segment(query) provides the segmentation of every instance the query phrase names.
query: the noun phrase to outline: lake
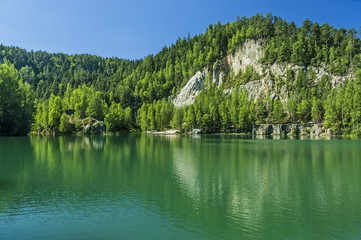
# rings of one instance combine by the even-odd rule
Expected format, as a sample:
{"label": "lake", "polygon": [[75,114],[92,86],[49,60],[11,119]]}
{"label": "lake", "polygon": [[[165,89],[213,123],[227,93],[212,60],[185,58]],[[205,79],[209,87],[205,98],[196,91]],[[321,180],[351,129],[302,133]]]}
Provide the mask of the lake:
{"label": "lake", "polygon": [[0,138],[0,239],[278,239],[361,239],[361,140],[322,140],[254,139],[238,136],[204,135],[183,136],[121,135],[120,136],[14,137]]}

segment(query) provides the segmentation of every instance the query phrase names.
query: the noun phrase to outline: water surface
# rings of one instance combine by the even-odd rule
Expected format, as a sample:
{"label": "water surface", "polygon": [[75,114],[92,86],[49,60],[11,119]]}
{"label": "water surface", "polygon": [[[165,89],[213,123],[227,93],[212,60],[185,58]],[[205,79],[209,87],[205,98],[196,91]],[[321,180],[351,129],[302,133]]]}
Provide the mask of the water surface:
{"label": "water surface", "polygon": [[0,239],[342,239],[361,239],[361,140],[290,140],[248,139],[237,136],[144,136],[120,135],[122,136],[0,138]]}

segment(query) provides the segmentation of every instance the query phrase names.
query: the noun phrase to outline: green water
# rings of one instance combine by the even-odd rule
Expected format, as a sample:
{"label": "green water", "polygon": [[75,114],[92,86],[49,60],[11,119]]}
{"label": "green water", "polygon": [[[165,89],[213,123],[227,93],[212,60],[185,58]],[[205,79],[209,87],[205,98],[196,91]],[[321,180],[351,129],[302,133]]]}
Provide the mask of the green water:
{"label": "green water", "polygon": [[141,136],[123,135],[119,136],[23,138],[0,138],[0,239],[340,239],[361,239],[361,140],[289,140],[249,139],[233,136]]}

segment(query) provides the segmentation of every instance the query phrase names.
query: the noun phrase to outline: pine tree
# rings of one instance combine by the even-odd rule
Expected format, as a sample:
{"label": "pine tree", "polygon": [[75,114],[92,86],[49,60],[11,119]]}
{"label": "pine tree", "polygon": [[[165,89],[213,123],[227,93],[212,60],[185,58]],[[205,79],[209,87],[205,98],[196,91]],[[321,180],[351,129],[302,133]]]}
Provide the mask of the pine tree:
{"label": "pine tree", "polygon": [[310,106],[309,102],[306,100],[302,100],[300,104],[298,105],[297,109],[297,113],[299,117],[299,119],[303,122],[307,122],[309,120],[311,107]]}
{"label": "pine tree", "polygon": [[320,100],[315,97],[313,97],[311,113],[312,120],[313,122],[318,123],[321,121],[322,113],[322,104]]}
{"label": "pine tree", "polygon": [[186,122],[188,127],[189,127],[190,130],[193,130],[196,124],[196,116],[195,112],[194,105],[190,105],[188,109]]}
{"label": "pine tree", "polygon": [[183,117],[184,113],[183,112],[183,108],[176,108],[175,111],[175,113],[172,120],[171,124],[172,128],[177,129],[180,131],[183,131]]}
{"label": "pine tree", "polygon": [[273,103],[273,112],[272,117],[273,115],[273,122],[279,124],[283,122],[284,118],[284,110],[282,102],[277,98],[276,98]]}

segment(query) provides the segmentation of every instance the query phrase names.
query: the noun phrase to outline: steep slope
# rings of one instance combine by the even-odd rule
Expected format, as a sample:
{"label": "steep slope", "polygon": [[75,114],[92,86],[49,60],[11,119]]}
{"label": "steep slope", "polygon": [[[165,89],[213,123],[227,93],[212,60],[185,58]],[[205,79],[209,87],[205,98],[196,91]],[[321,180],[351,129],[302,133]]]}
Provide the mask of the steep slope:
{"label": "steep slope", "polygon": [[[298,27],[293,23],[271,15],[264,16],[258,14],[249,18],[243,17],[223,25],[219,23],[209,26],[204,33],[191,37],[179,39],[169,47],[164,47],[159,53],[134,61],[115,58],[105,58],[84,54],[79,55],[53,54],[40,51],[36,52],[0,45],[0,63],[15,66],[15,74],[21,77],[23,81],[30,84],[28,94],[35,106],[36,113],[29,107],[31,116],[35,116],[33,123],[29,122],[35,132],[61,132],[70,117],[66,116],[65,109],[74,113],[74,123],[80,123],[88,117],[105,122],[108,131],[120,131],[140,128],[145,131],[176,128],[182,131],[188,131],[194,128],[200,128],[206,132],[252,132],[252,125],[267,123],[288,123],[313,122],[322,123],[338,132],[361,133],[361,42],[354,29],[334,28],[326,24],[320,25],[307,19]],[[13,129],[0,125],[4,132],[14,132]],[[5,117],[0,110],[0,119]]]}
{"label": "steep slope", "polygon": [[[188,106],[194,103],[196,97],[206,86],[205,79],[211,77],[208,75],[212,73],[211,80],[208,84],[214,84],[220,87],[226,81],[232,82],[239,73],[244,72],[250,67],[256,72],[259,77],[244,84],[238,85],[234,87],[246,89],[249,94],[249,99],[257,99],[261,94],[265,95],[269,92],[272,99],[277,97],[287,103],[291,90],[287,88],[287,71],[292,70],[295,74],[294,78],[297,78],[299,71],[305,72],[311,72],[315,75],[312,76],[313,84],[320,82],[322,78],[326,77],[333,88],[337,86],[341,83],[347,80],[352,80],[356,77],[353,71],[343,76],[334,75],[329,72],[329,66],[323,64],[318,67],[308,66],[301,66],[290,63],[284,63],[262,64],[262,60],[264,56],[265,49],[264,44],[260,41],[255,41],[251,40],[244,43],[240,49],[235,54],[231,54],[224,57],[222,63],[214,63],[212,72],[207,68],[197,72],[194,76],[190,78],[186,85],[182,89],[173,102],[176,107]],[[233,87],[224,89],[225,94],[231,93]]]}
{"label": "steep slope", "polygon": [[173,103],[176,107],[188,106],[194,103],[196,97],[203,88],[204,83],[205,79],[208,75],[208,71],[206,68],[203,72],[197,71],[195,75],[189,79],[189,80],[185,86],[183,87],[181,91],[174,100]]}

